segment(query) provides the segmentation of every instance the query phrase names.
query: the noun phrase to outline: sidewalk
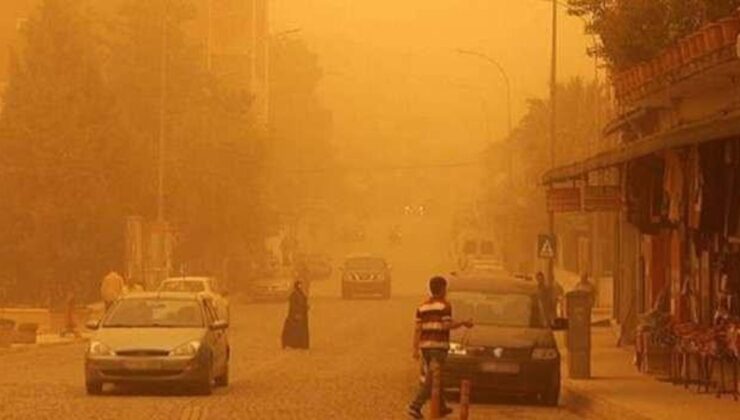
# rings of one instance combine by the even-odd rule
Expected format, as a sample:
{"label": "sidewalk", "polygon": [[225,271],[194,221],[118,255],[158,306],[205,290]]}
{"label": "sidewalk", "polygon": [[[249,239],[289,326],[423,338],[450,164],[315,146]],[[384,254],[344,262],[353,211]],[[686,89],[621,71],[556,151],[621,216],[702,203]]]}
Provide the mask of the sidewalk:
{"label": "sidewalk", "polygon": [[633,364],[631,348],[617,348],[615,336],[611,328],[593,328],[592,333],[592,380],[575,380],[567,379],[567,366],[563,366],[564,378],[563,385],[570,393],[577,412],[584,417],[604,419],[655,419],[659,420],[698,419],[706,420],[740,418],[740,402],[733,401],[732,397],[726,395],[719,399],[713,393],[699,394],[693,390],[687,390],[682,386],[660,381],[651,376],[639,373]]}
{"label": "sidewalk", "polygon": [[62,337],[58,334],[37,334],[36,343],[32,344],[12,344],[10,347],[0,348],[0,356],[10,353],[16,353],[36,348],[70,344],[82,342],[89,340],[90,335],[91,334],[85,331],[81,331],[79,336],[67,335]]}

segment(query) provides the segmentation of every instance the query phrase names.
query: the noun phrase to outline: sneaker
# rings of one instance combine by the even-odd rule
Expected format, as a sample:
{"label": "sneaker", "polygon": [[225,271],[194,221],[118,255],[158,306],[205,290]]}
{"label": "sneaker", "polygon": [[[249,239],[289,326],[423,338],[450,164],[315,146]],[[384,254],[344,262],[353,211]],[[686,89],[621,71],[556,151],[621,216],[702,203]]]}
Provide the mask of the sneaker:
{"label": "sneaker", "polygon": [[415,419],[419,419],[423,420],[425,418],[420,410],[421,409],[416,408],[410,405],[407,409],[407,413],[411,418]]}
{"label": "sneaker", "polygon": [[441,408],[441,412],[440,415],[443,417],[445,417],[453,413],[453,409],[452,409],[448,407],[445,407]]}

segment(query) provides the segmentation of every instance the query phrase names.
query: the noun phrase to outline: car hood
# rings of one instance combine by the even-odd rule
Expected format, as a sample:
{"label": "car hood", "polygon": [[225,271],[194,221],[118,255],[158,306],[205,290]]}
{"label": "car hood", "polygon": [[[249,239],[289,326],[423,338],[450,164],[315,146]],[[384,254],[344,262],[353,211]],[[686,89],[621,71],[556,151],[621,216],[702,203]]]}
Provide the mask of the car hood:
{"label": "car hood", "polygon": [[92,339],[99,341],[110,347],[114,351],[143,349],[152,350],[164,350],[169,351],[178,346],[190,341],[196,340],[198,341],[202,340],[205,334],[205,328],[102,328],[96,332]]}
{"label": "car hood", "polygon": [[555,342],[554,337],[551,331],[547,329],[502,327],[492,326],[476,325],[474,328],[467,330],[462,329],[454,331],[451,337],[451,341],[465,344],[470,346],[489,347],[518,348],[547,347],[555,347]]}

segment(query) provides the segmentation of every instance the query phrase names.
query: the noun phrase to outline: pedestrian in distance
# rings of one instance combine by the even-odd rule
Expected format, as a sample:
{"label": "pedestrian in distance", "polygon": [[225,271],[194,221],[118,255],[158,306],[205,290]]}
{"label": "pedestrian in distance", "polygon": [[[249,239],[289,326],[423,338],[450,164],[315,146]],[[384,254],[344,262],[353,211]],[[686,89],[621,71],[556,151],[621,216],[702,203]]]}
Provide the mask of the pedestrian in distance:
{"label": "pedestrian in distance", "polygon": [[309,341],[308,312],[309,309],[308,299],[303,289],[301,281],[296,281],[294,285],[294,289],[290,296],[288,314],[284,323],[282,334],[282,345],[283,349],[289,348],[302,349],[309,349]]}
{"label": "pedestrian in distance", "polygon": [[113,303],[117,299],[123,294],[126,288],[125,282],[122,276],[115,271],[111,271],[102,280],[100,289],[101,297],[105,306],[105,311],[107,311]]}
{"label": "pedestrian in distance", "polygon": [[588,293],[590,301],[589,307],[593,309],[595,302],[595,288],[593,284],[589,280],[589,274],[585,272],[581,274],[580,280],[573,289],[577,291]]}
{"label": "pedestrian in distance", "polygon": [[[414,399],[408,406],[407,413],[410,417],[417,419],[423,419],[422,408],[432,395],[432,382],[433,376],[432,365],[436,363],[440,370],[444,368],[450,345],[450,331],[462,327],[473,328],[473,320],[459,322],[453,321],[453,308],[446,298],[447,292],[447,281],[442,277],[433,277],[429,282],[430,298],[420,305],[416,310],[414,339],[413,340],[413,358],[420,361],[423,365],[424,379]],[[453,411],[444,403],[444,398],[440,396],[440,414],[444,417]]]}

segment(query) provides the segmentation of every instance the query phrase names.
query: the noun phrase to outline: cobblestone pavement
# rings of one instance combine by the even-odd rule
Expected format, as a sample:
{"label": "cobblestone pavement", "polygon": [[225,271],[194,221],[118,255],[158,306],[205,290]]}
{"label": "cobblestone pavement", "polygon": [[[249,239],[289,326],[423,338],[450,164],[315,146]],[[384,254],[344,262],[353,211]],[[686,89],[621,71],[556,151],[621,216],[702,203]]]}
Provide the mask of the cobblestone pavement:
{"label": "cobblestone pavement", "polygon": [[[370,300],[346,301],[328,297],[313,299],[311,310],[312,347],[310,351],[284,351],[279,348],[279,334],[286,309],[284,304],[233,304],[230,338],[232,344],[231,385],[207,397],[193,396],[176,389],[107,389],[104,396],[92,397],[85,394],[83,383],[83,362],[84,343],[33,349],[0,355],[0,419],[178,419],[186,420],[209,419],[349,419],[404,419],[403,410],[414,391],[417,370],[409,355],[411,315],[418,298],[397,298],[387,302]],[[568,419],[576,417],[564,408],[557,409],[519,405],[492,404],[472,406],[471,419],[511,418],[516,419]]]}

